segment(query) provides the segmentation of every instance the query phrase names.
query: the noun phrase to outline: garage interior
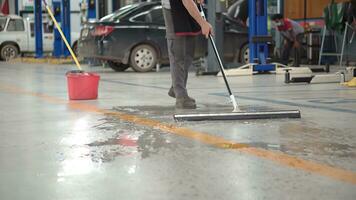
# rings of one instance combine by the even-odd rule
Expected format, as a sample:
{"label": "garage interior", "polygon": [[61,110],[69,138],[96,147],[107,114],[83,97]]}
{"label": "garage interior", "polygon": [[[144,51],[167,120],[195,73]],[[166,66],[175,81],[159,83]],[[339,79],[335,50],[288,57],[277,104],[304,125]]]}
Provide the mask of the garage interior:
{"label": "garage interior", "polygon": [[[273,58],[265,64],[260,54],[246,56],[246,64],[242,46],[236,48],[239,52],[237,58],[230,51],[236,41],[229,30],[242,30],[224,20],[233,5],[239,5],[245,0],[208,1],[205,10],[214,29],[214,37],[225,65],[229,83],[240,107],[243,111],[299,110],[302,118],[203,121],[193,122],[173,120],[175,114],[231,112],[232,107],[211,46],[206,42],[197,43],[203,50],[190,69],[188,83],[189,95],[197,100],[197,110],[175,109],[175,100],[167,95],[172,83],[168,60],[161,58],[145,72],[133,67],[129,57],[109,60],[115,56],[105,54],[106,43],[95,43],[102,51],[82,48],[94,41],[82,40],[85,31],[99,30],[93,24],[126,6],[141,4],[153,5],[152,9],[161,9],[159,1],[145,2],[129,0],[113,1],[75,1],[59,0],[47,1],[60,25],[64,35],[80,62],[80,68],[85,76],[95,74],[100,76],[97,97],[91,100],[74,100],[72,95],[82,95],[88,84],[80,85],[81,90],[74,92],[70,80],[72,74],[78,73],[78,68],[41,0],[0,0],[1,10],[0,19],[14,17],[4,24],[0,33],[1,48],[11,43],[4,38],[9,37],[8,25],[12,19],[23,19],[29,25],[33,40],[32,50],[22,51],[19,47],[15,58],[5,47],[0,67],[0,199],[9,200],[34,199],[38,200],[57,199],[89,200],[144,199],[164,200],[201,199],[235,199],[299,199],[356,200],[356,89],[355,85],[356,67],[356,46],[352,24],[343,26],[342,32],[328,32],[324,39],[325,51],[321,50],[325,22],[324,9],[334,3],[336,9],[349,1],[311,0],[247,0],[267,3],[265,16],[281,13],[303,25],[307,31],[303,40],[304,50],[300,67],[293,67],[293,57],[287,66],[278,63],[278,54],[283,53],[283,38],[274,28],[270,18],[265,24],[272,41],[273,49],[267,53]],[[101,41],[106,41],[107,32],[94,32]],[[53,37],[47,50],[45,37]],[[247,33],[248,47],[252,47],[251,35]],[[275,68],[271,70],[262,68],[273,64]],[[46,27],[52,27],[54,31],[46,33]],[[128,36],[125,41],[137,40]],[[246,30],[255,25],[250,23]],[[123,46],[116,46],[118,52]],[[84,55],[98,54],[94,57]],[[132,25],[126,25],[121,31]]]}

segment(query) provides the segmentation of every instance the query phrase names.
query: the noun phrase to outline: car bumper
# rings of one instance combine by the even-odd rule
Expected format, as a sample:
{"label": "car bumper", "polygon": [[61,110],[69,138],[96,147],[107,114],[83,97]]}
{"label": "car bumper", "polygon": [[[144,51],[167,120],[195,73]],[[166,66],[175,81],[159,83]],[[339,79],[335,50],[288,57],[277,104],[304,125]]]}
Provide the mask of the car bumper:
{"label": "car bumper", "polygon": [[88,39],[86,40],[81,40],[79,44],[79,53],[82,57],[87,58],[93,58],[103,60],[110,60],[127,64],[128,62],[129,53],[129,49],[121,49],[114,44],[116,43],[108,39],[100,39],[102,40],[94,39]]}

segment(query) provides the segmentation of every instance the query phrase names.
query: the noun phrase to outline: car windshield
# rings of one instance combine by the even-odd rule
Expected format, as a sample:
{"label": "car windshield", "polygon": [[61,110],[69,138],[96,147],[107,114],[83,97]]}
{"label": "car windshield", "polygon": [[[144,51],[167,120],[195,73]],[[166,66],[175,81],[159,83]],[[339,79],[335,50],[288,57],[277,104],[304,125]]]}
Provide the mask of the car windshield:
{"label": "car windshield", "polygon": [[124,15],[138,6],[140,4],[130,4],[132,5],[128,5],[121,8],[113,13],[106,16],[100,19],[100,22],[106,22],[115,21],[121,19]]}
{"label": "car windshield", "polygon": [[6,24],[7,18],[3,17],[0,17],[0,31],[4,31],[2,30],[4,29]]}

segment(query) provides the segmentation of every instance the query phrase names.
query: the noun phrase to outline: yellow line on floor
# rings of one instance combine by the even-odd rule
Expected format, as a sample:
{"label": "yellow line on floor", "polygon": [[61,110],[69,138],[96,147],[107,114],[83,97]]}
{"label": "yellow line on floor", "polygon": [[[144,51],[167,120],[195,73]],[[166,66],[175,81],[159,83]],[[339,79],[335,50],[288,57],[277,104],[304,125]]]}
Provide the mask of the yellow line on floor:
{"label": "yellow line on floor", "polygon": [[68,104],[73,109],[81,111],[107,115],[112,116],[118,119],[131,122],[137,125],[145,126],[184,137],[223,149],[229,149],[238,151],[280,164],[280,165],[309,172],[356,185],[356,174],[355,172],[330,166],[327,165],[305,160],[282,153],[257,148],[244,144],[236,143],[217,136],[213,136],[206,133],[195,131],[187,128],[181,127],[171,124],[163,123],[159,121],[141,117],[135,115],[101,109],[96,106],[78,102],[73,102],[39,93],[29,91],[13,86],[2,84],[1,83],[0,88],[2,91],[10,93],[28,95],[37,97],[47,102],[57,104]]}

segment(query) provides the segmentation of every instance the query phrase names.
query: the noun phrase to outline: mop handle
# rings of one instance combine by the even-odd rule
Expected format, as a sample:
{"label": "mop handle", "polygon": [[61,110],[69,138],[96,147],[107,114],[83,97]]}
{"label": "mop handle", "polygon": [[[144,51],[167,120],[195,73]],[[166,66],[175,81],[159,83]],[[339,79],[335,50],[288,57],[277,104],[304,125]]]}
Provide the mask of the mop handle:
{"label": "mop handle", "polygon": [[[215,42],[211,34],[209,34],[209,39],[211,43],[215,54],[219,64],[220,69],[224,79],[225,83],[226,86],[230,96],[233,95],[233,94],[230,87],[225,73],[225,69],[224,69],[222,61],[218,52],[218,50],[216,46]],[[205,14],[204,12],[201,4],[200,3],[198,7],[200,12],[200,13],[203,18],[206,19]]]}
{"label": "mop handle", "polygon": [[[211,34],[209,32],[209,39],[213,48],[215,54],[218,61],[221,72],[227,89],[229,94],[229,97],[233,105],[233,112],[239,112],[240,110],[239,108],[235,97],[231,90],[231,89],[226,76],[224,67],[221,59],[217,48],[214,40]],[[198,9],[199,10],[202,17],[206,20],[205,14],[204,12],[201,4],[199,4]]]}
{"label": "mop handle", "polygon": [[63,32],[54,16],[51,10],[45,0],[43,0],[43,2],[48,12],[48,13],[53,21],[59,32],[62,38],[62,39],[67,47],[70,53],[76,64],[76,65],[79,70],[82,70],[81,66],[77,58],[68,42]]}

